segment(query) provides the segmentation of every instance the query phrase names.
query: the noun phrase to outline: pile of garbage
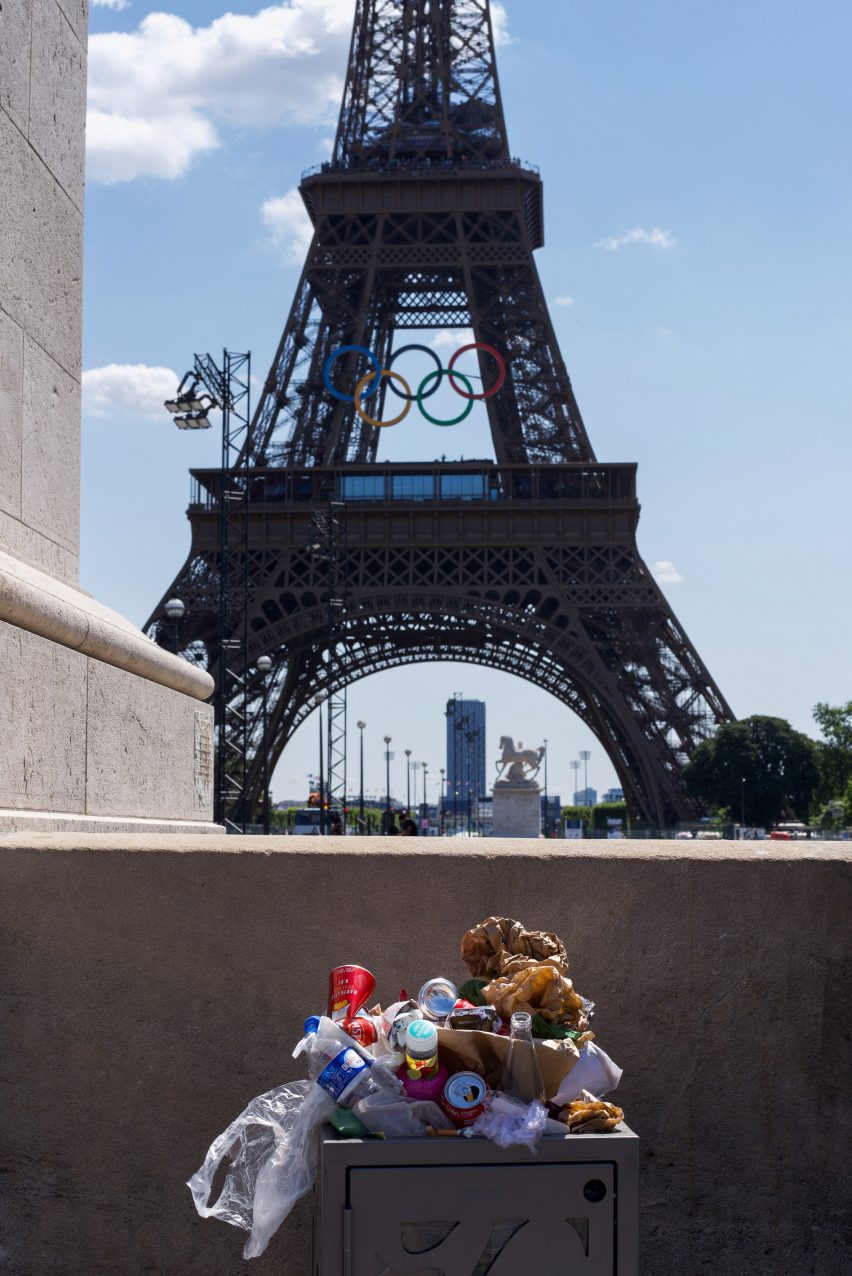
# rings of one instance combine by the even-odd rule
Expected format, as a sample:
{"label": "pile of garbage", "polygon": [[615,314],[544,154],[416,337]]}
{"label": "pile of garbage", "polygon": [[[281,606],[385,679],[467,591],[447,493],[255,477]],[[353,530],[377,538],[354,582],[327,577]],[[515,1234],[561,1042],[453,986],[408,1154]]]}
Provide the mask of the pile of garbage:
{"label": "pile of garbage", "polygon": [[[512,919],[490,917],[464,935],[460,950],[470,977],[458,986],[445,977],[431,978],[413,998],[403,988],[393,1005],[367,1007],[377,983],[363,966],[339,966],[330,973],[327,1014],[310,1016],[292,1055],[304,1058],[309,1079],[284,1084],[254,1099],[211,1145],[204,1162],[188,1183],[199,1215],[218,1218],[249,1231],[243,1257],[258,1257],[298,1199],[310,1190],[316,1178],[320,1127],[342,1138],[485,1137],[502,1147],[524,1146],[533,1151],[541,1137],[610,1132],[624,1119],[622,1110],[601,1097],[617,1088],[622,1072],[595,1042],[591,1025],[595,1005],[577,993],[568,974],[568,957],[562,941],[552,932],[529,931]],[[212,1204],[211,1194],[225,1166],[224,1184]]]}

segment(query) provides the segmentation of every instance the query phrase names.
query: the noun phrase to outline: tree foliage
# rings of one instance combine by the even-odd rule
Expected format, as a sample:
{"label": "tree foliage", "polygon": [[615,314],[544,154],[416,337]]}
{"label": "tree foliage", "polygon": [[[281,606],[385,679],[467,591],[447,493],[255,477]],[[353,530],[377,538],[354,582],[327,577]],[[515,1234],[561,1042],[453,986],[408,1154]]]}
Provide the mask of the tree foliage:
{"label": "tree foliage", "polygon": [[743,815],[747,825],[768,827],[786,816],[807,817],[812,795],[820,780],[815,743],[781,719],[757,715],[737,722],[723,724],[714,737],[702,743],[684,770],[684,777],[689,791],[713,806],[727,808],[736,819]]}
{"label": "tree foliage", "polygon": [[813,716],[824,738],[816,744],[818,764],[820,773],[819,797],[822,802],[828,802],[834,799],[843,799],[852,777],[852,700],[844,705],[832,706],[821,702],[814,707]]}

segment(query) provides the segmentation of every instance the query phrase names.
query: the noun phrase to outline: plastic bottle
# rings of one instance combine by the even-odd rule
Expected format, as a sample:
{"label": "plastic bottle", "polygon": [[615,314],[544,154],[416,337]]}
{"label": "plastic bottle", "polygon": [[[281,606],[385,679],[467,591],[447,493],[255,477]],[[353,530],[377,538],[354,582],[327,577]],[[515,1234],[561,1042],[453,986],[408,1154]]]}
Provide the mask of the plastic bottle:
{"label": "plastic bottle", "polygon": [[544,1085],[536,1056],[531,1030],[531,1014],[523,1012],[517,1012],[511,1015],[510,1038],[497,1090],[527,1105],[536,1100],[544,1103],[546,1097]]}
{"label": "plastic bottle", "polygon": [[325,1016],[313,1016],[305,1022],[306,1035],[294,1050],[294,1056],[304,1052],[307,1056],[309,1076],[341,1107],[351,1107],[360,1099],[380,1089],[400,1093],[402,1089],[400,1082],[382,1066],[375,1064],[373,1058],[348,1035],[341,1026]]}
{"label": "plastic bottle", "polygon": [[405,1062],[397,1073],[407,1095],[412,1098],[437,1101],[440,1097],[449,1075],[447,1069],[438,1060],[438,1034],[435,1025],[425,1020],[415,1020],[407,1025],[405,1032]]}

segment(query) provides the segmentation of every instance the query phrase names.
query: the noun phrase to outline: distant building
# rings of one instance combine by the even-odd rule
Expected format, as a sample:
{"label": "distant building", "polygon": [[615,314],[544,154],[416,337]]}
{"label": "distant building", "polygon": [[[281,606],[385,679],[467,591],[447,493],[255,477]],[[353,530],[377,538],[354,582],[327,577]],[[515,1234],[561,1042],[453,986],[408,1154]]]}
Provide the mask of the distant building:
{"label": "distant building", "polygon": [[560,823],[562,805],[560,795],[548,794],[546,805],[544,793],[541,794],[541,809],[542,827],[546,824],[548,828],[552,830],[558,828]]}
{"label": "distant building", "polygon": [[597,803],[597,791],[590,787],[574,793],[574,805],[594,807]]}
{"label": "distant building", "polygon": [[478,801],[486,792],[486,705],[483,701],[454,698],[446,706],[447,782],[445,809],[449,816],[459,821],[466,820],[469,808],[474,818]]}
{"label": "distant building", "polygon": [[606,803],[624,802],[624,791],[622,788],[614,787],[604,792],[601,798],[601,802]]}

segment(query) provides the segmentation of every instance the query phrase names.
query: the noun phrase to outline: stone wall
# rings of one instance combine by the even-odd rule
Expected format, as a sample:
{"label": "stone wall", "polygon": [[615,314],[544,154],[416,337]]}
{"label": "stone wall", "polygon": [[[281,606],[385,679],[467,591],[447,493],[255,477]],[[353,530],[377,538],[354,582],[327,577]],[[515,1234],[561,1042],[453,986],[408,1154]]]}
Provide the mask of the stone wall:
{"label": "stone wall", "polygon": [[74,584],[79,572],[79,501],[82,244],[87,15],[86,0],[12,0],[0,6],[0,546],[24,560]]}
{"label": "stone wall", "polygon": [[[385,1000],[439,972],[462,977],[458,940],[468,926],[495,912],[558,931],[567,944],[578,989],[596,1001],[598,1040],[626,1070],[617,1098],[642,1140],[642,1276],[838,1274],[846,1262],[841,1231],[848,1158],[848,999],[849,845],[831,844],[571,843],[357,839],[28,837],[0,839],[0,949],[5,1165],[0,1180],[0,1253],[8,1276],[102,1272],[221,1276],[242,1271],[241,1232],[197,1217],[184,1184],[213,1139],[252,1096],[300,1072],[289,1055],[304,1015],[324,1003],[328,968],[343,961],[361,961],[376,973]],[[250,1272],[308,1276],[308,1208],[303,1204]]]}

